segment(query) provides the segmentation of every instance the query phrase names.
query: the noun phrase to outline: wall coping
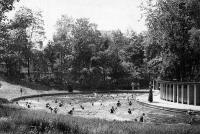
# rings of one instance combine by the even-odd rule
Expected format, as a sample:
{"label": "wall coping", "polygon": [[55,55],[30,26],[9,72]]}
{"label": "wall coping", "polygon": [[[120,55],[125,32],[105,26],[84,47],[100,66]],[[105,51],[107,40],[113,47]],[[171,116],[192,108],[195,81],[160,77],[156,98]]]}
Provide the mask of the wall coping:
{"label": "wall coping", "polygon": [[149,90],[112,90],[108,91],[91,91],[77,92],[69,93],[71,92],[65,93],[67,92],[59,93],[50,93],[42,94],[30,95],[18,97],[11,99],[10,102],[13,103],[13,102],[29,98],[35,98],[39,97],[52,96],[67,95],[83,94],[87,94],[100,93],[104,94],[105,93],[109,94],[110,93],[149,93]]}
{"label": "wall coping", "polygon": [[169,81],[159,80],[156,82],[163,84],[200,84],[200,82],[187,82],[173,81]]}

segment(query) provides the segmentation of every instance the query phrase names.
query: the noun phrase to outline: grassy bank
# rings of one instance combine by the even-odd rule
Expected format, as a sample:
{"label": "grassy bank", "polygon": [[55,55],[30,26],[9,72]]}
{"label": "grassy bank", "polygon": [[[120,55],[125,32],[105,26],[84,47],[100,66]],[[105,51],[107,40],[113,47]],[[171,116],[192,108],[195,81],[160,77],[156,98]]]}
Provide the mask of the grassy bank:
{"label": "grassy bank", "polygon": [[94,134],[92,133],[99,134],[135,134],[133,133],[140,134],[199,134],[200,130],[200,126],[193,126],[180,124],[174,125],[152,124],[143,123],[135,122],[131,122],[109,121],[97,119],[86,119],[79,117],[74,117],[66,115],[60,115],[52,114],[40,111],[32,111],[16,108],[12,106],[0,105],[0,133],[11,133],[15,134],[28,133],[50,133],[83,134]]}
{"label": "grassy bank", "polygon": [[[0,80],[1,87],[0,88],[0,98],[4,98],[8,100],[12,100],[11,99],[23,96],[35,95],[49,93],[57,93],[66,92],[66,93],[69,91],[62,91],[54,89],[46,89],[46,87],[41,85],[37,85],[37,86],[33,84],[23,84],[28,86],[24,86],[17,84],[19,85],[9,83],[3,80]],[[34,87],[34,86],[37,88],[27,88],[30,87]],[[20,91],[22,88],[22,94]]]}

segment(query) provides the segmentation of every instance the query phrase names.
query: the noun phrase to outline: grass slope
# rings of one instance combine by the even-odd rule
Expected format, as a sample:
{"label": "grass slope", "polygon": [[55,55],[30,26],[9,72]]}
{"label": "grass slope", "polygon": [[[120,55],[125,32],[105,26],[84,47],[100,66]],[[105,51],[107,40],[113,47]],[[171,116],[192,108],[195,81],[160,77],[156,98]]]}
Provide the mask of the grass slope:
{"label": "grass slope", "polygon": [[38,133],[64,133],[69,134],[67,133],[76,134],[199,134],[200,130],[199,124],[198,126],[185,125],[181,124],[173,125],[151,124],[135,122],[128,122],[112,121],[112,122],[104,120],[96,119],[86,119],[79,117],[74,117],[66,115],[62,115],[50,114],[45,112],[37,111],[30,111],[13,107],[12,105],[7,106],[1,105],[0,108],[0,133],[20,133],[31,133],[29,132]]}
{"label": "grass slope", "polygon": [[[68,91],[61,91],[53,89],[50,89],[46,90],[44,86],[38,86],[37,84],[37,90],[35,90],[32,88],[27,88],[31,85],[30,83],[28,87],[28,83],[27,85],[26,83],[27,86],[23,86],[9,83],[5,81],[1,80],[0,83],[1,84],[0,91],[0,98],[4,98],[10,100],[14,98],[20,97],[21,96],[34,95],[48,93],[53,93],[66,92]],[[22,87],[22,95],[20,91],[20,90]]]}

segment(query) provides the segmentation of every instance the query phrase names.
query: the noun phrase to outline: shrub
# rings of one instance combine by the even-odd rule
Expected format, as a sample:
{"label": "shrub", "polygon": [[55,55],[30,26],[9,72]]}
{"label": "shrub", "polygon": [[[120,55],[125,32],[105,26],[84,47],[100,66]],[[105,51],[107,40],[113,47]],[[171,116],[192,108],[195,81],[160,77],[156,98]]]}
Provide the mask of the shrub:
{"label": "shrub", "polygon": [[67,88],[69,92],[73,92],[73,88],[71,84],[67,84]]}
{"label": "shrub", "polygon": [[15,125],[12,121],[6,118],[5,117],[5,121],[4,119],[3,121],[1,117],[0,126],[0,130],[5,131],[5,132],[11,130],[9,129],[13,129]]}

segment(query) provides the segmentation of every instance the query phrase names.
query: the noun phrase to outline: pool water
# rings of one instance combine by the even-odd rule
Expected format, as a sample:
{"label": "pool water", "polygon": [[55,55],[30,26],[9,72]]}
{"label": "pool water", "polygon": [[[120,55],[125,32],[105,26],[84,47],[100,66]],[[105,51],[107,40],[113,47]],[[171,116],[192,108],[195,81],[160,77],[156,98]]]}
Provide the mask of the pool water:
{"label": "pool water", "polygon": [[[23,107],[28,109],[35,110],[40,110],[48,112],[55,114],[54,110],[52,111],[46,107],[46,104],[49,103],[50,107],[57,110],[56,114],[64,114],[65,115],[69,114],[69,111],[74,108],[72,116],[78,116],[86,118],[96,118],[109,120],[128,121],[140,121],[140,119],[143,115],[144,122],[153,123],[162,123],[171,124],[184,123],[188,123],[190,117],[183,113],[177,113],[171,112],[155,109],[148,108],[143,106],[139,104],[135,101],[135,97],[142,94],[120,93],[121,94],[90,94],[86,95],[78,94],[70,95],[54,96],[35,98],[28,99],[19,101],[18,104]],[[199,123],[199,116],[196,116],[196,122]],[[111,109],[113,107],[114,111],[115,112],[111,113]],[[121,106],[116,106],[118,102]],[[61,102],[63,106],[59,106]],[[29,107],[26,105],[30,105]]]}

